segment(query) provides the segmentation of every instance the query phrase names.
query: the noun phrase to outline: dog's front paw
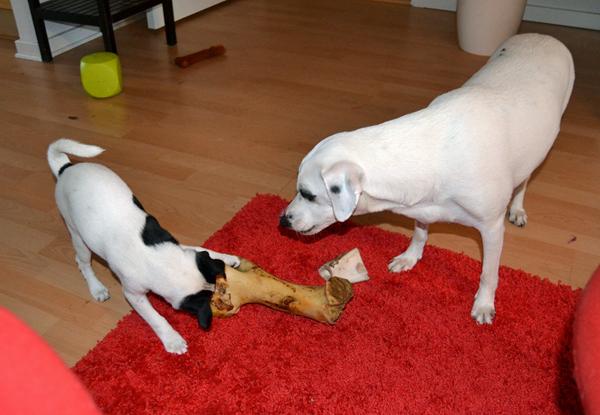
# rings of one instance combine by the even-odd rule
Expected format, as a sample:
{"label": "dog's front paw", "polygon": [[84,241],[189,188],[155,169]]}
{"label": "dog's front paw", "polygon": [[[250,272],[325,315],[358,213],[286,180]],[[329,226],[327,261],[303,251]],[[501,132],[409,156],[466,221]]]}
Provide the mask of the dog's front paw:
{"label": "dog's front paw", "polygon": [[522,227],[526,225],[527,223],[527,215],[524,209],[510,209],[508,218],[510,222],[517,226]]}
{"label": "dog's front paw", "polygon": [[471,312],[471,317],[479,324],[492,324],[495,315],[495,311],[494,302],[492,298],[490,301],[489,295],[482,295],[478,292],[475,299]]}
{"label": "dog's front paw", "polygon": [[406,252],[393,258],[391,262],[387,265],[390,272],[401,272],[410,270],[413,268],[420,258],[416,256],[408,254]]}
{"label": "dog's front paw", "polygon": [[93,297],[96,301],[103,302],[109,299],[110,298],[110,294],[108,289],[102,285],[103,286],[94,287],[91,291],[91,293]]}
{"label": "dog's front paw", "polygon": [[166,351],[170,353],[177,354],[181,355],[187,353],[187,344],[185,340],[177,332],[173,332],[166,336],[165,337],[162,341]]}
{"label": "dog's front paw", "polygon": [[238,268],[240,266],[240,262],[241,262],[239,257],[233,255],[221,254],[220,255],[218,259],[219,259],[223,260],[225,264],[229,266],[234,268]]}

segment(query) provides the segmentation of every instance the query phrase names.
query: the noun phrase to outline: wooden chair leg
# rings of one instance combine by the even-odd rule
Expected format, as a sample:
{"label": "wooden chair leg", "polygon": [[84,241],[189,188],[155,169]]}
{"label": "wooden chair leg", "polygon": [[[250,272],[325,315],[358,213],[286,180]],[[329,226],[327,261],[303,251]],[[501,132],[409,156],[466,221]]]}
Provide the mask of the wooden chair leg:
{"label": "wooden chair leg", "polygon": [[29,0],[29,5],[32,17],[33,24],[37,39],[41,57],[43,62],[51,62],[53,59],[45,25],[44,20],[40,15],[39,10],[40,5],[39,0]]}
{"label": "wooden chair leg", "polygon": [[165,30],[167,42],[168,45],[175,45],[177,42],[175,26],[174,14],[172,0],[164,0],[162,3],[163,8],[163,12],[165,24]]}

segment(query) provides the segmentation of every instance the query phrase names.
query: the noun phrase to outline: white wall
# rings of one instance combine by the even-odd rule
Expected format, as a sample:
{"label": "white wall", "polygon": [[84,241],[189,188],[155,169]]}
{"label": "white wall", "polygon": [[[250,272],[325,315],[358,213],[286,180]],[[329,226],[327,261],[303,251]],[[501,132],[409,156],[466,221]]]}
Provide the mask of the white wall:
{"label": "white wall", "polygon": [[[590,29],[600,30],[600,0],[528,0],[523,20],[546,23]],[[417,7],[422,7],[452,11],[456,11],[456,0],[411,0],[411,5]]]}
{"label": "white wall", "polygon": [[[528,0],[523,20],[600,30],[600,0]],[[54,56],[101,36],[100,31],[95,27],[64,24],[47,21],[46,25],[51,49]],[[10,0],[19,33],[19,39],[15,41],[16,51],[16,57],[33,60],[41,61],[38,45],[27,1],[23,0]],[[175,0],[174,6],[176,19],[182,18],[200,10],[207,8],[224,0]],[[411,6],[456,11],[456,0],[411,0]],[[149,27],[155,29],[163,26],[162,11],[159,6],[147,14]],[[126,20],[115,26],[119,27],[126,24],[131,20]]]}
{"label": "white wall", "polygon": [[[226,0],[174,0],[173,3],[174,13],[174,17],[176,21],[208,8]],[[162,6],[156,6],[147,12],[148,27],[152,29],[158,29],[164,26],[164,14],[163,16]]]}

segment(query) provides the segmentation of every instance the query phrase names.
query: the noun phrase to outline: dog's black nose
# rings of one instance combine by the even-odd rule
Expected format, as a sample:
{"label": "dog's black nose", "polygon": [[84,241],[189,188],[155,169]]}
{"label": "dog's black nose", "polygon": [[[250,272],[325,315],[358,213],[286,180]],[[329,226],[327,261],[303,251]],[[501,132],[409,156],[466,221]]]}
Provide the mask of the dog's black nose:
{"label": "dog's black nose", "polygon": [[289,228],[291,227],[291,223],[289,219],[291,218],[291,215],[287,215],[284,213],[280,216],[280,220],[279,222],[280,226],[284,227],[285,228]]}

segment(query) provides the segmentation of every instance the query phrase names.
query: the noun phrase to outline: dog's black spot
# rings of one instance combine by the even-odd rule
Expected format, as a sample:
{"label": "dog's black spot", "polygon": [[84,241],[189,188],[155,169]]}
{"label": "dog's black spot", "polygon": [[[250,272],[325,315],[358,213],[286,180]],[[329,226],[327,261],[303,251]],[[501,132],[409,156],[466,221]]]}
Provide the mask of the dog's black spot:
{"label": "dog's black spot", "polygon": [[313,202],[316,198],[316,196],[309,191],[305,189],[301,188],[299,191],[300,195],[305,199],[311,202]]}
{"label": "dog's black spot", "polygon": [[214,284],[218,275],[225,276],[225,265],[223,261],[218,259],[212,259],[206,251],[196,252],[196,263],[199,270],[205,278],[207,282]]}
{"label": "dog's black spot", "polygon": [[501,51],[501,52],[505,52],[506,50],[506,48],[502,48]]}
{"label": "dog's black spot", "polygon": [[208,290],[203,290],[195,294],[187,296],[184,298],[179,307],[180,309],[191,313],[196,316],[199,325],[202,329],[207,330],[210,328],[212,320],[212,313],[210,304],[213,292]]}
{"label": "dog's black spot", "polygon": [[65,170],[73,165],[72,163],[68,162],[61,167],[58,172],[58,176],[60,176]]}
{"label": "dog's black spot", "polygon": [[159,222],[152,215],[147,215],[145,225],[142,231],[142,238],[145,245],[150,246],[168,242],[179,244],[177,240],[166,230],[160,226]]}
{"label": "dog's black spot", "polygon": [[137,199],[135,195],[132,195],[133,203],[140,209],[145,212],[145,210],[143,206],[139,200]]}
{"label": "dog's black spot", "polygon": [[340,187],[336,185],[334,185],[330,187],[330,191],[335,194],[339,194],[341,191]]}

